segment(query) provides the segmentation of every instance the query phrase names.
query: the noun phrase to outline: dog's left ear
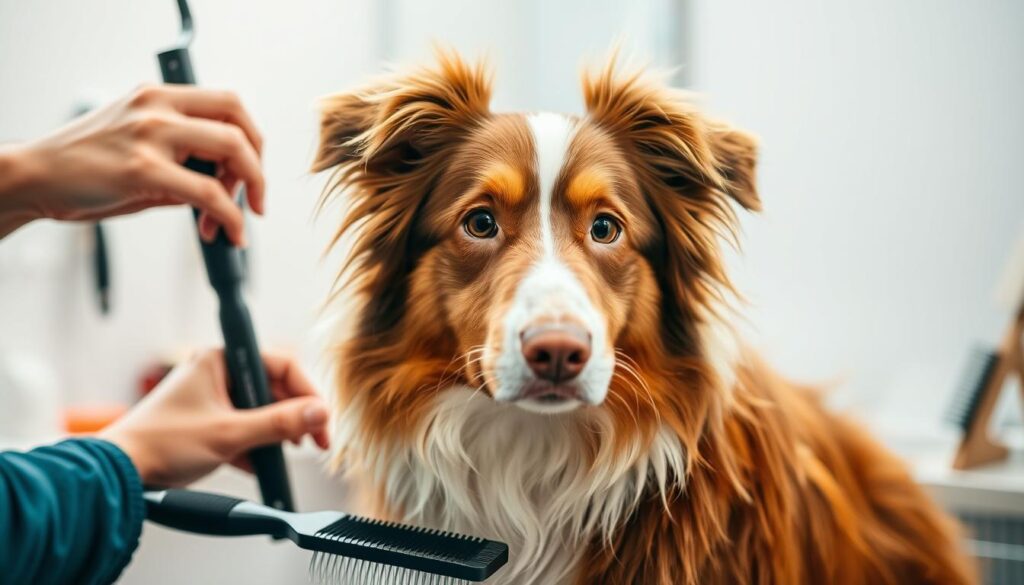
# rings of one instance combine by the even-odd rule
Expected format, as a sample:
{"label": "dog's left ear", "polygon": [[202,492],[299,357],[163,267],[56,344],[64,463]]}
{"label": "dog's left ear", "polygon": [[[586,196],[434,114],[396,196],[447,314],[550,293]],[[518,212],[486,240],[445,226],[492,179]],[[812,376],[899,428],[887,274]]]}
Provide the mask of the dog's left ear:
{"label": "dog's left ear", "polygon": [[748,210],[760,210],[761,206],[756,186],[755,171],[757,155],[757,140],[750,135],[721,123],[710,121],[693,109],[683,93],[639,73],[627,74],[618,73],[614,57],[607,66],[596,73],[583,76],[583,90],[588,116],[613,134],[631,157],[646,189],[668,189],[696,201],[716,193],[727,195]]}
{"label": "dog's left ear", "polygon": [[734,201],[747,210],[761,209],[755,178],[757,149],[754,137],[704,117],[693,108],[686,95],[640,73],[624,74],[617,71],[614,57],[604,69],[584,77],[583,86],[587,117],[611,135],[626,156],[639,185],[661,225],[661,238],[645,252],[659,277],[664,303],[662,318],[664,338],[668,346],[681,353],[698,352],[709,354],[708,344],[699,327],[716,313],[713,308],[732,287],[720,254],[718,236],[735,231]]}
{"label": "dog's left ear", "polygon": [[756,182],[756,167],[758,152],[757,139],[749,134],[720,123],[713,123],[708,125],[706,133],[710,148],[715,160],[715,167],[723,179],[726,192],[745,208],[752,211],[761,211],[761,205]]}

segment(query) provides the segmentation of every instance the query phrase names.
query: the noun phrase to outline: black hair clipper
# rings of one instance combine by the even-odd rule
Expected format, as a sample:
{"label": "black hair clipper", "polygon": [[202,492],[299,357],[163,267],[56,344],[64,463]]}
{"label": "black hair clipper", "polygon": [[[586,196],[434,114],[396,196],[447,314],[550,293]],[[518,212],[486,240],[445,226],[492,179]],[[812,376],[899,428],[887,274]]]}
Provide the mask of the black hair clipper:
{"label": "black hair clipper", "polygon": [[[230,395],[236,408],[252,408],[269,404],[271,400],[267,375],[261,359],[254,328],[241,289],[245,276],[245,265],[241,249],[234,247],[221,228],[213,242],[207,243],[200,240],[205,265],[209,280],[219,299],[220,322],[225,344],[225,359],[229,377]],[[251,450],[249,457],[258,480],[264,504],[279,510],[295,511],[282,450],[278,444]],[[195,84],[188,48],[193,36],[192,19],[186,0],[177,0],[181,18],[181,34],[175,47],[158,54],[163,81],[172,84]],[[184,165],[192,171],[216,177],[217,166],[211,162],[190,158]],[[197,223],[200,212],[194,210]]]}

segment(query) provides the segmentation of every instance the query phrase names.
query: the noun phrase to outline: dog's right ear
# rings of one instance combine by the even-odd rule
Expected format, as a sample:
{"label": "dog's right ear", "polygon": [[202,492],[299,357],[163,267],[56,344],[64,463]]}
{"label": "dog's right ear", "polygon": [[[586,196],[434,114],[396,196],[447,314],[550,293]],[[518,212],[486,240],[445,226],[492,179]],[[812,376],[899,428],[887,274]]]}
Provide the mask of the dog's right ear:
{"label": "dog's right ear", "polygon": [[368,89],[367,93],[342,93],[325,98],[322,103],[320,137],[318,151],[311,170],[316,173],[358,159],[360,149],[364,147],[359,137],[366,132],[377,125],[377,113],[381,108],[373,101],[372,96],[384,94],[385,89],[382,85]]}
{"label": "dog's right ear", "polygon": [[460,137],[489,114],[490,79],[482,65],[470,66],[454,53],[438,51],[438,67],[421,69],[405,74],[393,75],[355,92],[338,94],[325,99],[322,106],[320,143],[312,169],[316,172],[340,166],[359,166],[367,173],[399,174],[413,171]]}
{"label": "dog's right ear", "polygon": [[366,315],[377,322],[366,324],[375,330],[385,327],[401,314],[404,304],[405,276],[424,247],[411,240],[417,213],[445,168],[454,148],[489,115],[490,79],[483,65],[470,66],[453,53],[438,51],[438,66],[387,77],[361,90],[332,96],[323,101],[320,143],[312,169],[316,171],[334,169],[324,194],[324,201],[344,191],[349,203],[334,242],[358,225],[347,265],[365,278],[358,286],[373,301]]}

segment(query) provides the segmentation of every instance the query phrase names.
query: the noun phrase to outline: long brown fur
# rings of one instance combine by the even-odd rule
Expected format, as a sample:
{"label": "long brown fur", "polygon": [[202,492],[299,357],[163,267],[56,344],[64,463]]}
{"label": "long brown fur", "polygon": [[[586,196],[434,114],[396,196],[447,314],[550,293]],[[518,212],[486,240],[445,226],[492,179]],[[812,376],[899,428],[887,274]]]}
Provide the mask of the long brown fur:
{"label": "long brown fur", "polygon": [[[882,448],[853,423],[824,410],[814,391],[789,384],[756,360],[740,372],[734,402],[719,428],[710,427],[701,441],[702,461],[689,472],[685,493],[679,493],[666,510],[659,498],[647,498],[617,535],[612,546],[595,540],[578,582],[629,584],[715,583],[956,584],[976,582],[974,571],[958,543],[959,530],[914,482],[903,463]],[[728,478],[723,469],[736,469],[736,476]]]}
{"label": "long brown fur", "polygon": [[[649,443],[659,425],[670,427],[686,450],[685,486],[663,500],[652,488],[607,541],[596,534],[578,561],[578,584],[906,584],[911,583],[964,584],[977,582],[973,567],[961,549],[957,525],[934,505],[901,463],[850,421],[825,411],[814,391],[783,380],[755,356],[744,354],[729,378],[707,361],[700,335],[701,325],[724,316],[721,307],[733,292],[717,244],[735,230],[734,202],[749,210],[761,209],[755,178],[756,144],[750,136],[699,115],[683,96],[637,74],[623,75],[611,65],[584,79],[584,94],[592,148],[617,148],[628,162],[627,179],[647,204],[637,221],[651,223],[650,233],[638,236],[636,271],[628,286],[635,298],[628,312],[613,317],[622,324],[615,340],[619,364],[605,405],[617,428],[614,440],[637,436]],[[363,304],[355,332],[337,348],[339,408],[360,400],[363,429],[372,441],[408,441],[411,428],[445,384],[478,385],[481,372],[458,364],[491,304],[505,302],[493,287],[473,290],[454,300],[439,297],[436,276],[486,268],[481,265],[449,266],[440,250],[445,205],[431,200],[434,192],[459,192],[458,173],[449,172],[459,154],[485,131],[505,136],[503,148],[529,150],[510,122],[489,113],[490,83],[485,71],[442,53],[439,67],[387,78],[363,91],[329,98],[324,105],[321,145],[313,170],[335,169],[328,195],[344,191],[351,200],[337,238],[352,230],[356,237],[347,271]],[[486,269],[513,271],[514,262]]]}

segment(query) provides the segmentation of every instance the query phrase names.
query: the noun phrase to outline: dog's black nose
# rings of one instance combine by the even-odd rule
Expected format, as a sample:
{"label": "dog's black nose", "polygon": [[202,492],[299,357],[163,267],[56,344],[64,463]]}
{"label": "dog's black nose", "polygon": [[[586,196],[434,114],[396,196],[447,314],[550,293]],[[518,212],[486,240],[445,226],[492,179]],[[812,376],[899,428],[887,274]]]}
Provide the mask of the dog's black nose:
{"label": "dog's black nose", "polygon": [[521,334],[523,356],[531,369],[538,378],[558,384],[574,379],[583,369],[589,359],[591,351],[590,333],[578,326],[566,324],[567,325],[549,325],[528,327]]}

